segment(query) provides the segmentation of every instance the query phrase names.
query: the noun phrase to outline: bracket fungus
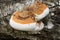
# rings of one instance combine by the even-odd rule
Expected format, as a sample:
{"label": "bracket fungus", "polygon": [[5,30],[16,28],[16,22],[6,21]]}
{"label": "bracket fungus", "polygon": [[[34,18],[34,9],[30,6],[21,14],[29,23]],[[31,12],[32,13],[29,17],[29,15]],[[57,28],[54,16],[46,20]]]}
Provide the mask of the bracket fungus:
{"label": "bracket fungus", "polygon": [[12,27],[13,28],[18,30],[27,31],[39,31],[43,29],[44,27],[44,25],[42,21],[39,21],[49,14],[49,10],[48,6],[43,3],[36,1],[31,5],[32,6],[26,7],[23,11],[19,12],[19,11],[14,12],[12,16],[11,17],[10,22],[9,22]]}

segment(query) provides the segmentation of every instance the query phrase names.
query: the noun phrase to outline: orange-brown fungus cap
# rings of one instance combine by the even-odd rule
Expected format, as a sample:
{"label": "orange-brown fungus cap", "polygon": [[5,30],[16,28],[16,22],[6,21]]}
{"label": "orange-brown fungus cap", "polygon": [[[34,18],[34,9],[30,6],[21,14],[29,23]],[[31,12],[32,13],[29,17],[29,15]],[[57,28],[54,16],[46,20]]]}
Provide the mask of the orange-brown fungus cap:
{"label": "orange-brown fungus cap", "polygon": [[48,6],[40,2],[36,2],[31,6],[29,8],[30,11],[31,9],[33,14],[38,14],[38,15],[42,13],[43,13],[43,12],[47,7]]}
{"label": "orange-brown fungus cap", "polygon": [[17,23],[24,24],[34,23],[36,21],[34,19],[30,17],[24,20],[22,20],[18,19],[20,13],[21,14],[20,12],[19,12],[15,12],[15,14],[12,19],[13,20]]}

